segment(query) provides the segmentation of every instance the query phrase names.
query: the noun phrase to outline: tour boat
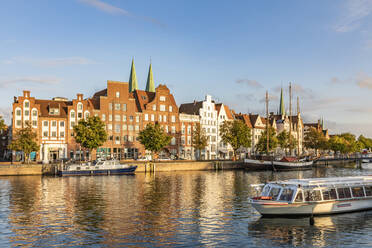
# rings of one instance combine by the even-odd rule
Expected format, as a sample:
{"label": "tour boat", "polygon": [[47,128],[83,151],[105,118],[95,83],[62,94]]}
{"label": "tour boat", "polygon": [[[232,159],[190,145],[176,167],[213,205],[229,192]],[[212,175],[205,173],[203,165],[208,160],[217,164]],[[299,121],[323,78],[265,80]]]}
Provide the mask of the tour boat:
{"label": "tour boat", "polygon": [[263,186],[260,197],[254,197],[249,199],[250,204],[263,216],[302,216],[323,215],[359,211],[372,209],[372,176],[357,176],[353,177],[314,178],[304,179],[293,179],[280,181],[270,182],[264,185],[251,185],[257,187]]}
{"label": "tour boat", "polygon": [[130,174],[134,174],[138,166],[134,166],[122,164],[117,160],[107,160],[105,161],[97,161],[96,163],[76,164],[66,165],[62,165],[63,169],[58,171],[58,175],[62,176],[79,175],[109,175]]}

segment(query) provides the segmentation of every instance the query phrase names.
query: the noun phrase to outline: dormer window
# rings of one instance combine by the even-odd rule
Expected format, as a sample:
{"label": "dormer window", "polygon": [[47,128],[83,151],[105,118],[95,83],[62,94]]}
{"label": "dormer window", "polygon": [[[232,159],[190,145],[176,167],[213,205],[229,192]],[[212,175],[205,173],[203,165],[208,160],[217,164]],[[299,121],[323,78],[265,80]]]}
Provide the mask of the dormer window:
{"label": "dormer window", "polygon": [[160,101],[165,101],[165,96],[160,96]]}
{"label": "dormer window", "polygon": [[52,115],[59,115],[59,108],[50,108],[49,110],[49,114]]}

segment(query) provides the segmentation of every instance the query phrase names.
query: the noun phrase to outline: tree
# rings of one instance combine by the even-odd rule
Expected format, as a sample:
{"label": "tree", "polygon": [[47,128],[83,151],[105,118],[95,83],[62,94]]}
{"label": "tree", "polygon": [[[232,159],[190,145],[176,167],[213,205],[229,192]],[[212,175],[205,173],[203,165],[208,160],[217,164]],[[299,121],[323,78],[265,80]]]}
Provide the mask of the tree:
{"label": "tree", "polygon": [[220,129],[220,135],[222,139],[223,142],[226,143],[230,144],[233,149],[233,153],[235,159],[236,157],[236,151],[241,147],[250,147],[251,145],[251,130],[240,120],[234,120],[233,122],[229,121],[224,121]]}
{"label": "tree", "polygon": [[272,127],[271,126],[268,130],[269,134],[269,151],[267,151],[267,131],[265,130],[260,137],[258,142],[256,146],[256,151],[263,152],[264,152],[267,154],[274,150],[278,145],[278,140],[276,136],[276,132],[274,128]]}
{"label": "tree", "polygon": [[347,144],[344,138],[341,137],[337,135],[333,136],[327,141],[327,148],[333,151],[334,151],[334,153],[338,152],[342,153],[346,153],[347,151]]}
{"label": "tree", "polygon": [[88,149],[90,155],[92,150],[92,149],[96,149],[101,146],[107,139],[107,134],[105,130],[105,125],[97,115],[92,117],[88,117],[85,121],[85,119],[81,119],[75,127],[74,125],[74,137],[77,143],[78,143],[84,148]]}
{"label": "tree", "polygon": [[297,144],[297,143],[296,139],[292,136],[290,139],[289,133],[284,130],[282,132],[277,135],[278,143],[281,148],[286,152],[287,148],[288,149],[292,150],[296,148]]}
{"label": "tree", "polygon": [[309,131],[307,132],[306,133],[304,137],[304,146],[308,149],[314,149],[316,154],[317,154],[318,149],[322,149],[326,148],[326,139],[323,134],[323,133],[316,130],[315,128],[311,127]]}
{"label": "tree", "polygon": [[364,137],[365,136],[361,135],[358,138],[358,142],[360,142],[362,146],[362,149],[370,149],[368,150],[372,149],[372,139]]}
{"label": "tree", "polygon": [[0,116],[0,132],[5,129],[6,126],[4,120],[2,116]]}
{"label": "tree", "polygon": [[208,144],[208,138],[205,134],[201,128],[201,127],[200,123],[197,123],[195,129],[194,133],[193,131],[192,141],[192,145],[194,149],[198,152],[198,154],[197,158],[200,159],[200,151],[204,149]]}
{"label": "tree", "polygon": [[151,151],[152,157],[153,158],[154,158],[154,154],[156,154],[162,150],[163,148],[169,144],[171,140],[171,136],[168,136],[160,126],[157,122],[155,125],[151,124],[147,124],[146,128],[140,132],[138,137],[140,142],[144,146],[146,150]]}
{"label": "tree", "polygon": [[32,129],[31,125],[29,123],[27,126],[17,131],[13,137],[11,144],[7,147],[11,150],[18,151],[22,151],[24,154],[24,161],[30,162],[30,154],[31,152],[35,152],[39,150],[39,146],[37,143],[37,135]]}

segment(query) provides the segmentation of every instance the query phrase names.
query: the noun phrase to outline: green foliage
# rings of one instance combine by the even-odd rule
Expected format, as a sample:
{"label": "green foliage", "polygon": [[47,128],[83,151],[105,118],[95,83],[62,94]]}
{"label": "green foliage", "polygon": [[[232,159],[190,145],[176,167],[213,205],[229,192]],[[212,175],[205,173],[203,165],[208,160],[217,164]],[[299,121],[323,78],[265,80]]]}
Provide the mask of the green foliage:
{"label": "green foliage", "polygon": [[200,151],[204,149],[208,144],[208,138],[205,134],[201,128],[201,127],[200,123],[197,123],[195,129],[193,133],[192,140],[192,144],[193,148],[199,152],[199,156],[200,155]]}
{"label": "green foliage", "polygon": [[103,144],[107,139],[107,134],[105,130],[105,124],[101,121],[99,117],[95,116],[90,117],[86,120],[84,119],[80,120],[76,126],[74,126],[74,137],[77,143],[79,143],[81,146],[90,150],[95,149],[103,145]]}
{"label": "green foliage", "polygon": [[281,148],[286,150],[287,149],[295,149],[297,146],[297,140],[292,136],[290,139],[289,133],[284,130],[282,132],[277,135],[278,143]]}
{"label": "green foliage", "polygon": [[358,139],[358,141],[361,145],[363,150],[364,149],[372,149],[372,139],[364,137],[363,135],[360,135]]}
{"label": "green foliage", "polygon": [[6,127],[4,120],[2,116],[0,116],[0,131],[5,129],[5,125]]}
{"label": "green foliage", "polygon": [[236,151],[241,147],[250,147],[251,145],[251,130],[240,120],[234,120],[233,122],[229,121],[224,121],[224,122],[221,127],[220,131],[220,135],[224,143],[227,143],[231,145],[233,149],[234,153],[234,158],[236,155]]}
{"label": "green foliage", "polygon": [[25,160],[29,161],[30,156],[29,156],[31,152],[34,152],[39,150],[39,146],[37,143],[37,134],[32,130],[31,125],[27,125],[27,127],[21,129],[16,132],[11,143],[8,147],[10,149],[16,151],[23,151],[25,155]]}
{"label": "green foliage", "polygon": [[151,124],[147,124],[146,128],[140,132],[138,137],[141,144],[144,145],[145,149],[155,154],[162,150],[163,148],[169,144],[171,140],[171,136],[168,136],[163,130],[160,126],[160,125],[156,123],[155,125]]}
{"label": "green foliage", "polygon": [[344,154],[348,153],[352,153],[361,151],[364,147],[364,143],[361,141],[367,142],[363,136],[360,140],[362,141],[356,140],[356,136],[350,133],[343,133],[339,135],[335,135],[331,137],[327,144],[328,149],[333,150],[331,151],[337,152],[337,151]]}
{"label": "green foliage", "polygon": [[308,149],[314,149],[316,153],[318,149],[322,150],[327,148],[327,141],[322,132],[317,131],[315,128],[310,128],[310,129],[305,135],[303,145]]}
{"label": "green foliage", "polygon": [[265,130],[260,137],[258,142],[256,146],[256,151],[268,153],[274,150],[278,145],[278,140],[276,136],[276,132],[274,128],[272,127],[270,127],[268,131],[269,135],[269,151],[267,151],[267,131]]}

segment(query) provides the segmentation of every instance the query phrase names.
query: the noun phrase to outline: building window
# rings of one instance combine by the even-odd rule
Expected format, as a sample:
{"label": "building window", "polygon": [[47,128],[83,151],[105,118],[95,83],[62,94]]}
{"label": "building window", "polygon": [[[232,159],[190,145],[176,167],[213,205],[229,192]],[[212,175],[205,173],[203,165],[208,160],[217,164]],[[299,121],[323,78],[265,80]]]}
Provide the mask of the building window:
{"label": "building window", "polygon": [[83,107],[82,103],[78,103],[77,108],[78,110],[82,110],[83,108]]}
{"label": "building window", "polygon": [[21,120],[17,120],[16,122],[16,126],[19,127],[21,126]]}
{"label": "building window", "polygon": [[116,98],[119,98],[120,96],[120,92],[116,92]]}
{"label": "building window", "polygon": [[185,145],[185,137],[181,137],[181,144],[184,145]]}
{"label": "building window", "polygon": [[187,139],[187,145],[191,145],[191,136],[188,136]]}
{"label": "building window", "polygon": [[25,100],[24,105],[25,108],[29,108],[29,103],[30,102],[26,101]]}
{"label": "building window", "polygon": [[167,122],[167,116],[165,114],[163,120],[165,122]]}
{"label": "building window", "polygon": [[127,111],[127,104],[123,104],[122,106],[122,110],[125,111]]}
{"label": "building window", "polygon": [[64,123],[65,125],[64,121],[61,121],[60,123],[60,127],[64,127],[65,126]]}
{"label": "building window", "polygon": [[136,118],[136,122],[139,123],[140,119],[140,118],[137,114]]}
{"label": "building window", "polygon": [[145,114],[145,121],[148,121],[148,114]]}
{"label": "building window", "polygon": [[168,133],[169,132],[168,125],[166,125],[165,128],[165,132]]}
{"label": "building window", "polygon": [[128,140],[129,142],[133,142],[133,136],[128,136]]}
{"label": "building window", "polygon": [[50,108],[49,113],[51,115],[59,115],[59,108]]}
{"label": "building window", "polygon": [[191,126],[188,126],[187,131],[188,134],[191,134]]}
{"label": "building window", "polygon": [[109,121],[112,121],[112,115],[109,115]]}
{"label": "building window", "polygon": [[125,123],[122,127],[123,130],[127,130],[127,125]]}
{"label": "building window", "polygon": [[115,106],[115,110],[120,110],[121,104],[120,103],[116,103]]}
{"label": "building window", "polygon": [[165,96],[160,96],[160,101],[164,101],[163,102],[165,101]]}
{"label": "building window", "polygon": [[125,115],[123,115],[123,122],[126,122],[127,120],[127,116]]}
{"label": "building window", "polygon": [[57,132],[55,131],[52,132],[52,137],[57,137]]}
{"label": "building window", "polygon": [[175,145],[176,143],[176,138],[174,137],[172,137],[171,141],[171,145]]}
{"label": "building window", "polygon": [[112,110],[112,103],[109,103],[109,110]]}
{"label": "building window", "polygon": [[112,130],[112,124],[108,124],[108,130]]}
{"label": "building window", "polygon": [[185,126],[182,126],[181,133],[184,134],[185,134]]}
{"label": "building window", "polygon": [[139,125],[135,125],[135,131],[139,131]]}
{"label": "building window", "polygon": [[48,137],[48,131],[44,131],[43,133],[43,137]]}
{"label": "building window", "polygon": [[52,127],[56,127],[57,126],[57,122],[56,121],[52,121]]}
{"label": "building window", "polygon": [[37,127],[37,122],[38,121],[34,120],[33,119],[32,124],[33,127]]}
{"label": "building window", "polygon": [[155,121],[155,117],[154,114],[151,114],[151,121]]}
{"label": "building window", "polygon": [[85,112],[85,119],[88,119],[90,115],[90,113],[89,112]]}
{"label": "building window", "polygon": [[120,144],[120,136],[116,136],[115,139],[115,144]]}
{"label": "building window", "polygon": [[115,115],[115,121],[120,122],[121,118],[121,116],[119,115]]}
{"label": "building window", "polygon": [[129,120],[131,121],[129,122],[133,122],[134,118],[133,116],[130,116]]}
{"label": "building window", "polygon": [[70,117],[73,118],[75,118],[75,112],[72,110],[70,113]]}
{"label": "building window", "polygon": [[165,111],[166,110],[166,106],[164,105],[160,105],[160,111]]}
{"label": "building window", "polygon": [[176,133],[176,129],[175,126],[172,126],[171,129],[172,134],[175,134]]}
{"label": "building window", "polygon": [[106,119],[106,115],[104,114],[102,114],[102,121],[105,121]]}
{"label": "building window", "polygon": [[172,115],[171,118],[171,122],[173,122],[174,123],[176,119],[174,115]]}
{"label": "building window", "polygon": [[25,116],[29,116],[29,110],[25,110],[24,112]]}
{"label": "building window", "polygon": [[133,131],[133,125],[129,125],[128,128],[129,131]]}
{"label": "building window", "polygon": [[169,106],[169,112],[172,112],[173,109],[172,106]]}
{"label": "building window", "polygon": [[37,110],[33,110],[32,112],[32,116],[35,117],[37,117]]}
{"label": "building window", "polygon": [[75,121],[71,121],[71,127],[73,128],[75,125]]}
{"label": "building window", "polygon": [[19,116],[21,116],[21,109],[17,109],[16,111],[16,115]]}
{"label": "building window", "polygon": [[60,137],[63,138],[65,137],[65,133],[63,132],[64,131],[60,132]]}
{"label": "building window", "polygon": [[153,111],[156,111],[156,105],[153,105],[152,108]]}
{"label": "building window", "polygon": [[115,127],[115,131],[116,133],[120,133],[121,125],[120,124],[116,124]]}
{"label": "building window", "polygon": [[162,115],[159,115],[159,120],[158,118],[159,122],[162,122]]}
{"label": "building window", "polygon": [[125,142],[129,141],[128,140],[128,136],[127,135],[123,136],[124,143]]}
{"label": "building window", "polygon": [[44,127],[48,127],[48,121],[43,121],[43,125]]}

